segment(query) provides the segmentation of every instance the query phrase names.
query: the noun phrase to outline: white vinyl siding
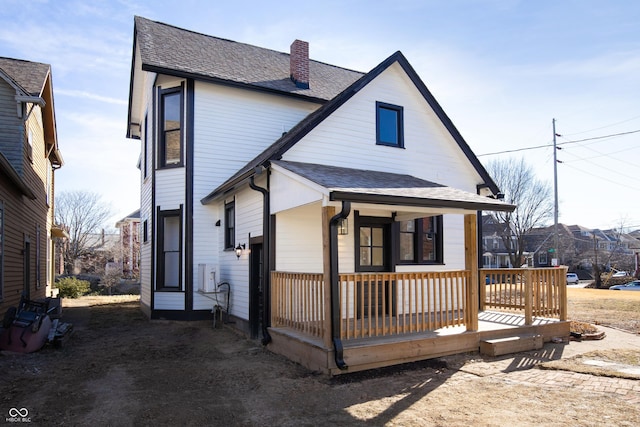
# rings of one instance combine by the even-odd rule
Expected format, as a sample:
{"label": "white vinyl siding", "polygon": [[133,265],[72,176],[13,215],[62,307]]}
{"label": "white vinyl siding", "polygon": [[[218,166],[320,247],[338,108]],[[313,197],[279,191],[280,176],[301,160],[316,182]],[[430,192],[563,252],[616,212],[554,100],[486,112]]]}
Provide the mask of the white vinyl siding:
{"label": "white vinyl siding", "polygon": [[[231,286],[230,303],[232,315],[245,319],[249,319],[249,237],[263,236],[262,225],[262,211],[263,201],[262,194],[245,186],[235,195],[236,228],[235,235],[236,244],[245,244],[246,248],[238,259],[234,250],[225,250],[223,234],[224,230],[223,224],[217,227],[212,223],[216,237],[208,242],[209,249],[205,257],[194,260],[195,271],[193,276],[197,278],[197,265],[211,259],[216,254],[220,254],[216,269],[216,282],[229,282]],[[211,308],[213,301],[195,292],[194,297],[194,310]],[[216,204],[218,214],[222,218],[224,214],[224,200]],[[259,180],[257,185],[264,186]],[[197,291],[197,282],[193,288]]]}
{"label": "white vinyl siding", "polygon": [[175,209],[185,202],[185,186],[186,184],[184,172],[184,168],[175,168],[171,169],[156,170],[156,179],[155,202],[162,210]]}
{"label": "white vinyl siding", "polygon": [[277,213],[276,226],[277,233],[276,240],[276,270],[290,272],[322,273],[323,269],[322,236],[322,212],[320,203],[315,203]]}
{"label": "white vinyl siding", "polygon": [[[193,244],[193,277],[197,279],[197,264],[211,264],[216,266],[216,281],[228,281],[231,285],[231,310],[234,315],[248,320],[248,251],[238,260],[234,251],[224,251],[224,203],[201,205],[200,200],[225,181],[259,153],[280,138],[283,132],[287,131],[314,110],[318,108],[318,104],[295,100],[279,96],[248,91],[200,82],[195,82],[194,151],[194,188],[193,225],[194,229]],[[247,187],[236,193],[236,244],[243,243],[249,248],[248,236],[262,236],[262,194]],[[194,310],[210,309],[213,302],[198,294],[194,293]],[[266,187],[266,180],[259,178],[255,182],[262,187]],[[221,227],[214,226],[221,219]],[[197,290],[196,282],[193,290]]]}
{"label": "white vinyl siding", "polygon": [[195,86],[194,179],[194,199],[199,201],[244,166],[259,153],[268,147],[281,137],[282,133],[289,130],[311,112],[317,108],[317,104],[294,100],[283,97],[196,82]]}
{"label": "white vinyl siding", "polygon": [[[309,133],[283,156],[283,160],[314,163],[411,175],[475,193],[480,178],[462,151],[399,65],[395,64],[382,73]],[[403,107],[404,123],[404,149],[376,144],[376,101]]]}

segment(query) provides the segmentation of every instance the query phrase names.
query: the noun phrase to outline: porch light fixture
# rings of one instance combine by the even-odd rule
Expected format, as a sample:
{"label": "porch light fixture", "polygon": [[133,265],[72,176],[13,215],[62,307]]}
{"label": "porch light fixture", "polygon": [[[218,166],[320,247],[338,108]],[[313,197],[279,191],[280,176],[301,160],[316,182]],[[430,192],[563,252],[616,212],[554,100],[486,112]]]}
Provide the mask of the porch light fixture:
{"label": "porch light fixture", "polygon": [[235,247],[235,252],[238,259],[239,259],[242,254],[242,252],[245,248],[246,250],[246,244],[238,244],[236,248]]}
{"label": "porch light fixture", "polygon": [[348,219],[344,218],[339,221],[337,225],[338,235],[347,235],[348,233]]}

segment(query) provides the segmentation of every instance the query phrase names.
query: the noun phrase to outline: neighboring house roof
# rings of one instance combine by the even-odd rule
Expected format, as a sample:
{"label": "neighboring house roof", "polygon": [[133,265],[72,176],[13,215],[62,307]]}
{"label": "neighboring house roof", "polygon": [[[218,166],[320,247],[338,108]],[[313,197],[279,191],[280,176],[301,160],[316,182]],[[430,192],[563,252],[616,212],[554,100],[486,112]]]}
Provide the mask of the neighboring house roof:
{"label": "neighboring house roof", "polygon": [[290,61],[289,54],[194,32],[137,16],[135,16],[134,40],[140,52],[142,70],[171,75],[201,79],[300,96],[323,102],[332,99],[346,87],[361,77],[363,73],[311,60],[309,64],[309,89],[301,89],[290,79]]}
{"label": "neighboring house roof", "polygon": [[412,67],[402,53],[398,51],[377,66],[371,71],[352,84],[336,97],[309,115],[269,147],[248,163],[224,183],[202,199],[201,203],[205,204],[238,185],[256,172],[256,168],[268,165],[270,161],[281,159],[284,153],[292,147],[333,112],[384,71],[393,64],[397,62],[407,74],[453,138],[477,172],[482,178],[485,184],[495,195],[499,194],[499,189],[461,135]]}
{"label": "neighboring house roof", "polygon": [[[62,155],[58,148],[56,123],[53,96],[52,80],[51,75],[51,68],[49,64],[10,58],[0,57],[0,77],[6,80],[18,91],[16,99],[21,102],[35,103],[41,106],[43,110],[43,116],[42,114],[45,143],[52,147],[49,156],[52,163],[59,166],[63,165]],[[19,99],[23,96],[27,98]]]}
{"label": "neighboring house roof", "polygon": [[34,96],[41,96],[43,92],[46,80],[50,72],[50,65],[42,63],[2,57],[0,57],[0,69],[2,70],[29,95]]}
{"label": "neighboring house roof", "polygon": [[87,234],[86,241],[86,246],[89,250],[94,251],[104,251],[113,250],[119,248],[120,242],[120,235],[118,234],[106,233],[103,232],[99,233],[93,233]]}
{"label": "neighboring house roof", "polygon": [[126,216],[118,221],[117,222],[115,226],[117,228],[119,228],[123,223],[128,222],[135,222],[135,221],[139,222],[140,220],[140,209],[137,209],[137,210]]}
{"label": "neighboring house roof", "polygon": [[283,161],[273,161],[272,163],[323,187],[329,191],[330,201],[346,201],[426,207],[443,207],[478,210],[514,211],[515,206],[493,199],[421,179],[408,175],[314,164]]}
{"label": "neighboring house roof", "polygon": [[[482,230],[483,236],[500,236],[504,234],[508,229],[508,227],[505,223],[497,221],[493,215],[482,215]],[[510,234],[514,235],[513,230]]]}

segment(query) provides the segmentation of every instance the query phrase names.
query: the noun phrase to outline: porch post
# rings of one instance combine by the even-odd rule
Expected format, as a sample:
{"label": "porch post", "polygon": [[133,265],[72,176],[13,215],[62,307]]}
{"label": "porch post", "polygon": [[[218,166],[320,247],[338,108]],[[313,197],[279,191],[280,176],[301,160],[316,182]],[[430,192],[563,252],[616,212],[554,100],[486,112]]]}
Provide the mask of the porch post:
{"label": "porch post", "polygon": [[478,273],[478,252],[477,229],[477,214],[464,214],[465,246],[465,268],[468,272],[468,277],[466,301],[466,323],[468,331],[478,331],[478,288],[479,284]]}
{"label": "porch post", "polygon": [[559,317],[561,321],[567,321],[568,307],[567,291],[566,282],[566,274],[568,270],[568,266],[561,266],[556,273],[556,283],[559,289],[559,296],[560,312]]}
{"label": "porch post", "polygon": [[533,305],[534,303],[532,274],[531,270],[527,268],[525,271],[525,325],[532,325],[533,315],[534,309]]}
{"label": "porch post", "polygon": [[335,207],[331,206],[322,207],[322,217],[323,271],[323,323],[322,337],[324,346],[328,349],[332,348],[332,340],[331,291],[331,261],[330,238],[330,220],[335,214]]}

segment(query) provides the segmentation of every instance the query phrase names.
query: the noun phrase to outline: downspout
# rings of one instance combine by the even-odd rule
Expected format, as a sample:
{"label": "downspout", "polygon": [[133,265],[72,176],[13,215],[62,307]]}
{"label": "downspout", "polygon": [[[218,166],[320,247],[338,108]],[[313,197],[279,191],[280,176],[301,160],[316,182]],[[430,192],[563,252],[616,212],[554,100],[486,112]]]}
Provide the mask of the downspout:
{"label": "downspout", "polygon": [[[262,344],[266,345],[270,343],[272,339],[268,331],[268,327],[270,322],[270,279],[269,262],[270,226],[270,213],[269,190],[255,185],[254,175],[251,175],[249,182],[250,189],[261,192],[263,196],[263,258],[262,262],[263,272],[263,308],[262,331],[263,335]],[[257,172],[258,174],[262,173],[262,167]],[[267,188],[268,186],[268,177],[267,179]]]}
{"label": "downspout", "polygon": [[340,318],[339,295],[338,255],[338,235],[337,226],[339,221],[347,218],[351,210],[351,205],[349,201],[342,201],[342,210],[330,219],[330,269],[331,297],[332,339],[334,346],[335,354],[335,361],[338,368],[345,371],[348,367],[344,361],[343,346],[340,336]]}

